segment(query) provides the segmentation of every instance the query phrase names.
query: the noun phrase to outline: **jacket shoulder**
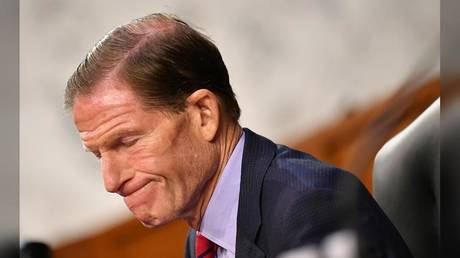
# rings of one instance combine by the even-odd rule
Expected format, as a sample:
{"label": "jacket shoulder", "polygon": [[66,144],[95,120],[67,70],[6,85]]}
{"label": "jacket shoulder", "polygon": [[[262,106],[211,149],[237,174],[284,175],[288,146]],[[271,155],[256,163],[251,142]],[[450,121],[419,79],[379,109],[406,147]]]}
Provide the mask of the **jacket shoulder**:
{"label": "jacket shoulder", "polygon": [[295,150],[278,144],[276,154],[270,165],[263,182],[261,204],[263,226],[259,240],[261,245],[266,247],[270,253],[278,253],[282,251],[308,244],[318,244],[328,235],[351,225],[357,230],[359,236],[366,241],[369,246],[365,253],[377,252],[383,257],[411,257],[410,253],[396,230],[359,179],[352,174],[346,171],[321,161],[306,153]]}
{"label": "jacket shoulder", "polygon": [[265,178],[264,183],[268,182],[277,183],[283,186],[288,190],[301,191],[299,192],[319,190],[342,191],[345,185],[343,184],[359,184],[359,180],[352,174],[325,162],[319,160],[307,153],[296,150],[283,145],[277,145],[276,153],[270,165]]}

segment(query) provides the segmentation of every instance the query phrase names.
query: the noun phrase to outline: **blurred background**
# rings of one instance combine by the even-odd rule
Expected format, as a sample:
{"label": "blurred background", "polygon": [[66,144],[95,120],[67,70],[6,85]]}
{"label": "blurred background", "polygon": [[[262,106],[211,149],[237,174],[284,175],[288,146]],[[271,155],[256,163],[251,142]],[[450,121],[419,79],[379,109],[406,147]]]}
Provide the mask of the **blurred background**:
{"label": "blurred background", "polygon": [[133,1],[86,0],[74,1],[41,0],[21,0],[20,11],[20,230],[21,241],[43,241],[51,246],[57,257],[181,257],[186,227],[181,221],[153,230],[145,230],[130,215],[121,198],[105,192],[98,167],[98,161],[83,150],[70,116],[63,108],[63,97],[67,79],[86,54],[100,38],[114,27],[153,12],[173,13],[213,39],[220,50],[229,71],[231,82],[242,110],[241,124],[279,143],[283,143],[309,152],[320,158],[355,173],[372,192],[372,163],[375,155],[385,142],[415,119],[439,96],[439,64],[440,2],[430,0],[389,0],[383,1],[341,0],[248,1],[238,0],[223,2],[209,0],[195,1],[180,0],[158,1],[147,0]]}

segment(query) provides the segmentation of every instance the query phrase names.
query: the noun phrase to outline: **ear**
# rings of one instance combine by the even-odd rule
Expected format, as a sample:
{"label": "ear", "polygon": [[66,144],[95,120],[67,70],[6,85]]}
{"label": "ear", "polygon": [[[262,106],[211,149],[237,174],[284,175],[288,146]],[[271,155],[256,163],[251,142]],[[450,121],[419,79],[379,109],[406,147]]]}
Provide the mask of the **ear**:
{"label": "ear", "polygon": [[199,89],[191,94],[186,100],[187,105],[192,116],[193,121],[195,121],[199,129],[200,133],[206,141],[211,141],[216,137],[217,131],[219,127],[220,117],[219,102],[218,98],[215,94],[210,91],[206,89]]}

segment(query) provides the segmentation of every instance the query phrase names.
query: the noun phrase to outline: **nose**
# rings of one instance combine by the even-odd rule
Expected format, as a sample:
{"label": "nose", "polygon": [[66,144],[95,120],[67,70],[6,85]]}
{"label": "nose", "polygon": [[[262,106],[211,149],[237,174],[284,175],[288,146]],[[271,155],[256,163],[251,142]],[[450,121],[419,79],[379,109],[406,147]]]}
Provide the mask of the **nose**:
{"label": "nose", "polygon": [[109,152],[104,152],[101,156],[101,169],[105,188],[107,192],[115,193],[119,192],[124,183],[131,179],[133,175],[128,171],[132,171],[127,166],[128,163],[123,161],[121,157],[117,153]]}

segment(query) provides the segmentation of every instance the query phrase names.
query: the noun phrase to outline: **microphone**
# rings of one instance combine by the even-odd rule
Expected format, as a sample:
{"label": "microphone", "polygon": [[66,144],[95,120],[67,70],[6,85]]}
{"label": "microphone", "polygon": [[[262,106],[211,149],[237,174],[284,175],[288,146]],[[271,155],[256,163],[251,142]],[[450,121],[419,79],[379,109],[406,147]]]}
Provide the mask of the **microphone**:
{"label": "microphone", "polygon": [[51,251],[49,247],[45,243],[39,242],[27,242],[21,249],[21,258],[51,258]]}

